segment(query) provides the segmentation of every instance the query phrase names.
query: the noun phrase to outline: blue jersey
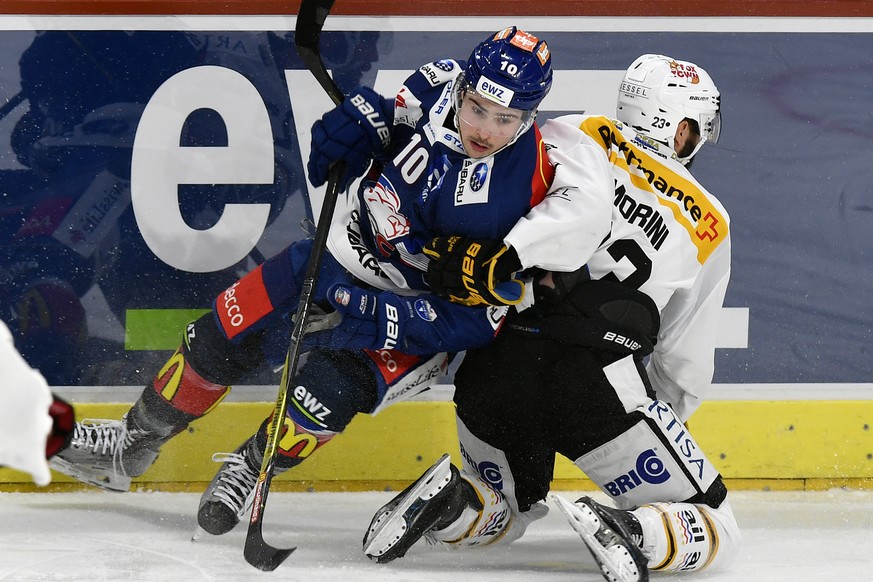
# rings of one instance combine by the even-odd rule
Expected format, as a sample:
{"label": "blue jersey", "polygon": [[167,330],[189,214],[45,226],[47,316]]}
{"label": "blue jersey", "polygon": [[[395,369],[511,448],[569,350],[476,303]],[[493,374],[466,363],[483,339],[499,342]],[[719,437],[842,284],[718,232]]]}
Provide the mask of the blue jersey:
{"label": "blue jersey", "polygon": [[407,346],[416,352],[459,351],[486,344],[496,333],[506,308],[460,306],[430,294],[424,279],[428,261],[421,249],[432,237],[453,235],[502,240],[523,215],[544,198],[554,174],[536,124],[509,146],[488,157],[474,159],[465,153],[458,130],[452,93],[464,63],[446,59],[426,65],[409,77],[395,97],[392,149],[383,158],[379,175],[363,180],[357,194],[340,203],[331,230],[329,246],[332,255],[357,278],[377,288],[404,295],[425,294],[432,310],[430,320],[417,321],[413,314],[407,328]]}
{"label": "blue jersey", "polygon": [[395,98],[395,127],[391,141],[395,144],[376,181],[364,181],[358,192],[363,241],[380,261],[391,263],[402,275],[409,289],[428,290],[422,278],[428,264],[420,249],[433,237],[451,235],[502,240],[516,222],[544,197],[550,183],[552,172],[545,155],[539,130],[535,125],[512,145],[489,157],[478,159],[471,158],[464,152],[456,125],[452,94],[457,77],[464,64],[447,60],[426,65],[408,79]]}

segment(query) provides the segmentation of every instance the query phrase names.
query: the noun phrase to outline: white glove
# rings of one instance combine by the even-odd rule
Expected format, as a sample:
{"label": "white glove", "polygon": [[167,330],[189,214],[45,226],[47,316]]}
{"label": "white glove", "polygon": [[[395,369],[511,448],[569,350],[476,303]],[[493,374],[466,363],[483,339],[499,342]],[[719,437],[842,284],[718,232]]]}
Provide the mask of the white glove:
{"label": "white glove", "polygon": [[0,321],[0,464],[29,473],[37,485],[44,486],[51,482],[51,475],[46,458],[47,439],[53,424],[49,411],[53,398],[47,382],[41,374],[29,366],[17,351],[8,328]]}

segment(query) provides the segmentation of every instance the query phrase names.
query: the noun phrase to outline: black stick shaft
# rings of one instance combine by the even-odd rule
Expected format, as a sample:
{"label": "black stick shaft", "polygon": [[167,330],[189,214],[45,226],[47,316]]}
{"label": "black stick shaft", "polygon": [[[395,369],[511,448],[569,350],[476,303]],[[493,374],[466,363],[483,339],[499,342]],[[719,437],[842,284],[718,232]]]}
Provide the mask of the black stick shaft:
{"label": "black stick shaft", "polygon": [[[281,549],[273,547],[264,540],[262,528],[264,511],[274,471],[276,454],[284,423],[289,389],[297,371],[301,340],[305,332],[313,295],[316,289],[330,225],[338,198],[340,181],[345,172],[345,162],[338,162],[333,164],[329,170],[327,187],[308,263],[297,311],[297,315],[284,365],[275,407],[268,427],[267,440],[260,472],[255,488],[255,494],[244,551],[245,560],[260,570],[271,571],[280,565],[295,548]],[[295,42],[301,58],[331,98],[335,104],[341,103],[344,97],[327,71],[321,58],[318,46],[321,30],[333,4],[333,0],[303,0],[298,13],[295,35]]]}

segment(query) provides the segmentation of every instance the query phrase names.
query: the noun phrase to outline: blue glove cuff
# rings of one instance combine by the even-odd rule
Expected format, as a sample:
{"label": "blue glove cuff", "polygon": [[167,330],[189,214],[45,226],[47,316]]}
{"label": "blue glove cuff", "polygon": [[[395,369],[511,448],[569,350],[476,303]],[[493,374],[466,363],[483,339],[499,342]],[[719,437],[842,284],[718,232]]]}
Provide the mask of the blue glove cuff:
{"label": "blue glove cuff", "polygon": [[393,122],[393,104],[368,87],[361,86],[343,102],[342,106],[344,111],[351,117],[355,118],[370,140],[373,156],[377,156],[385,152],[390,145]]}
{"label": "blue glove cuff", "polygon": [[346,189],[353,179],[364,174],[372,158],[384,154],[390,145],[393,122],[393,102],[383,98],[369,87],[359,87],[340,105],[328,112],[313,125],[311,132],[311,151],[307,166],[310,181],[316,188],[326,181],[329,168],[332,162],[342,160],[347,163],[348,169],[343,179],[343,189]]}

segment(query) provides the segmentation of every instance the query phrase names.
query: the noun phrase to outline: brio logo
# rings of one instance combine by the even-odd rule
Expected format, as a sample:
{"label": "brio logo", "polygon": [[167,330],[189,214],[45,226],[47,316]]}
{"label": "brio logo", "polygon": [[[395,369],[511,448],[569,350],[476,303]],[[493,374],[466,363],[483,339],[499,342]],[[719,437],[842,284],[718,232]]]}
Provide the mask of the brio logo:
{"label": "brio logo", "polygon": [[605,488],[612,496],[617,497],[631,490],[644,483],[656,485],[663,483],[670,478],[670,474],[666,469],[662,460],[658,458],[653,449],[648,449],[639,455],[636,461],[635,468],[630,470],[629,472],[606,484]]}

